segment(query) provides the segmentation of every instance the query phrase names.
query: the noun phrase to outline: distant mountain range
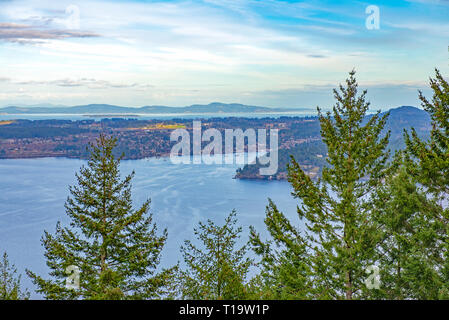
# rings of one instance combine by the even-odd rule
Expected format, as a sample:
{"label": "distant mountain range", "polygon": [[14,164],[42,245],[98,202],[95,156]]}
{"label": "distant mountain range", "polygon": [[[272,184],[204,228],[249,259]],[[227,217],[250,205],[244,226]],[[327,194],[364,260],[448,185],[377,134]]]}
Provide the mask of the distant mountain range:
{"label": "distant mountain range", "polygon": [[136,107],[127,107],[104,104],[93,104],[67,107],[61,106],[36,106],[30,107],[12,106],[0,108],[0,114],[81,114],[85,115],[94,114],[187,114],[198,113],[202,114],[215,113],[283,113],[303,111],[307,109],[270,108],[268,107],[252,106],[234,103],[230,104],[216,102],[205,105],[196,104],[184,107],[150,106]]}

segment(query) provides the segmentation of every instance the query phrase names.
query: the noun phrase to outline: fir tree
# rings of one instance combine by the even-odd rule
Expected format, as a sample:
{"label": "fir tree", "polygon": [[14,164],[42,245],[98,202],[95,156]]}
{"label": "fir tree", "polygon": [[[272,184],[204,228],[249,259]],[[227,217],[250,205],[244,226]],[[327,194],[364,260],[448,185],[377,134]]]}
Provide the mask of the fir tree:
{"label": "fir tree", "polygon": [[290,222],[278,209],[272,200],[269,198],[269,204],[266,209],[266,214],[265,223],[272,240],[265,243],[253,227],[251,227],[250,239],[253,249],[257,255],[261,256],[261,261],[257,264],[261,269],[260,275],[254,279],[255,284],[252,292],[260,294],[257,298],[264,299],[289,300],[294,299],[313,299],[313,294],[311,288],[311,270],[307,260],[308,256],[306,240],[301,235],[300,231],[294,226]]}
{"label": "fir tree", "polygon": [[431,229],[432,214],[438,207],[437,203],[428,197],[418,186],[415,179],[408,173],[402,159],[402,155],[398,154],[397,161],[400,161],[394,174],[387,178],[383,186],[376,192],[377,200],[375,204],[376,219],[382,227],[382,239],[377,250],[382,282],[382,290],[373,291],[373,296],[377,298],[394,299],[430,299],[438,296],[438,275],[432,261],[439,256],[438,247],[436,241],[436,231]]}
{"label": "fir tree", "polygon": [[405,132],[405,137],[407,149],[408,160],[416,160],[416,163],[409,163],[409,170],[415,176],[419,177],[420,183],[425,186],[428,192],[438,197],[446,197],[449,193],[449,84],[442,76],[438,70],[436,70],[436,78],[430,78],[430,85],[433,91],[433,97],[431,101],[426,98],[420,90],[419,97],[422,103],[422,107],[431,115],[432,127],[430,141],[421,141],[413,128],[411,136]]}
{"label": "fir tree", "polygon": [[225,219],[225,225],[219,226],[210,220],[205,224],[199,221],[199,227],[194,229],[194,234],[202,244],[200,248],[187,239],[181,249],[186,266],[186,269],[180,273],[181,285],[181,296],[186,299],[227,300],[244,299],[248,297],[246,282],[249,269],[252,264],[252,260],[246,257],[247,251],[247,245],[244,245],[240,248],[236,248],[236,242],[240,237],[242,231],[242,227],[236,227],[237,222],[235,210]]}
{"label": "fir tree", "polygon": [[30,295],[27,289],[23,290],[21,287],[21,275],[17,275],[17,270],[15,266],[9,262],[8,256],[5,251],[0,261],[0,300],[29,300]]}
{"label": "fir tree", "polygon": [[[95,144],[91,144],[91,154],[86,166],[81,167],[80,172],[76,174],[77,185],[69,187],[70,194],[64,206],[71,222],[69,227],[62,227],[58,221],[55,235],[45,232],[42,239],[47,265],[51,270],[49,280],[45,279],[28,270],[26,271],[38,288],[37,292],[41,293],[48,299],[137,299],[160,298],[165,295],[164,289],[173,273],[172,269],[156,272],[163,247],[167,238],[167,230],[163,231],[162,235],[157,235],[157,227],[152,221],[152,215],[149,211],[150,207],[149,199],[139,209],[133,210],[131,196],[131,183],[134,172],[121,180],[119,166],[122,156],[116,157],[113,152],[116,145],[116,139],[101,135]],[[68,275],[66,271],[79,271],[79,285],[72,283],[66,286]]]}
{"label": "fir tree", "polygon": [[[448,204],[449,196],[449,84],[437,69],[435,78],[430,78],[430,84],[433,94],[431,102],[419,91],[419,97],[425,110],[431,115],[432,129],[429,141],[422,141],[418,136],[415,130],[412,130],[411,135],[405,134],[407,162],[407,170],[417,181],[422,189],[437,205],[429,212],[430,216],[427,222],[421,226],[427,233],[429,245],[424,249],[432,254],[427,268],[438,272],[438,277],[432,277],[432,281],[426,281],[422,286],[427,289],[427,299],[441,298],[449,299],[449,208]],[[438,288],[437,294],[432,288]]]}
{"label": "fir tree", "polygon": [[366,91],[359,95],[354,70],[346,81],[346,87],[341,85],[339,91],[333,90],[336,101],[332,115],[329,111],[325,116],[318,107],[322,138],[328,149],[327,167],[323,169],[322,176],[315,182],[303,171],[294,158],[288,168],[289,181],[294,188],[293,195],[302,201],[298,208],[299,218],[304,222],[305,230],[300,235],[286,217],[269,205],[266,223],[276,242],[280,241],[292,257],[297,257],[296,270],[301,282],[307,284],[308,292],[300,292],[300,297],[306,296],[318,299],[345,299],[362,298],[369,295],[365,283],[367,277],[366,268],[375,263],[376,247],[380,239],[380,233],[372,211],[373,198],[372,194],[389,173],[387,146],[389,135],[381,136],[388,114],[381,116],[380,112],[365,119],[369,104],[365,99]]}

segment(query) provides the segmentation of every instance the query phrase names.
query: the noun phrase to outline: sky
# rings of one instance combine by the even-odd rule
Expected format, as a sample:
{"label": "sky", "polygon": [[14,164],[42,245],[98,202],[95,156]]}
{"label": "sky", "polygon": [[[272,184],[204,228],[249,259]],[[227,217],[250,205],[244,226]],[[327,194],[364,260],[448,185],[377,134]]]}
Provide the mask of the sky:
{"label": "sky", "polygon": [[0,0],[0,106],[15,105],[74,105],[102,103],[134,107],[149,105],[181,106],[219,102],[290,108],[330,108],[334,102],[332,90],[344,82],[351,70],[355,68],[361,89],[366,89],[373,109],[386,109],[403,105],[419,106],[418,89],[430,94],[427,81],[437,67],[446,78],[449,74],[449,0],[341,1],[213,0],[194,1],[71,0]]}

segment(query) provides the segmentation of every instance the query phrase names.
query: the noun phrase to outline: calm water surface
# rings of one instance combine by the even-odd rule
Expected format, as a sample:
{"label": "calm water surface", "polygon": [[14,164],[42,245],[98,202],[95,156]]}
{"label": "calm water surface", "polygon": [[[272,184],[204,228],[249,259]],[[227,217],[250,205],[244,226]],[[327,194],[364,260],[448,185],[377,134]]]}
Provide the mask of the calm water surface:
{"label": "calm water surface", "polygon": [[[211,219],[221,224],[226,216],[233,209],[237,210],[239,222],[244,228],[243,238],[247,240],[248,228],[252,224],[265,235],[263,222],[268,197],[272,198],[281,210],[297,224],[296,207],[297,201],[291,197],[291,185],[284,181],[246,181],[233,179],[237,165],[172,164],[169,159],[151,159],[122,161],[121,169],[123,175],[135,170],[136,174],[133,184],[133,198],[135,208],[148,198],[152,200],[151,211],[160,230],[168,228],[168,240],[163,252],[161,265],[168,266],[175,264],[181,257],[179,247],[185,239],[192,239],[193,229],[200,220]],[[42,158],[40,159],[24,159],[0,160],[0,252],[7,251],[11,260],[22,274],[26,267],[44,276],[47,271],[40,240],[44,230],[54,233],[56,221],[60,221],[67,226],[68,220],[65,214],[64,203],[68,195],[68,186],[75,183],[75,173],[85,161],[61,158]],[[25,275],[22,280],[25,286],[33,289],[33,285]],[[31,297],[39,297],[33,293]]]}
{"label": "calm water surface", "polygon": [[273,112],[269,113],[216,113],[202,114],[198,113],[186,114],[140,114],[124,115],[120,114],[114,115],[100,115],[64,114],[0,114],[0,120],[13,120],[17,119],[40,120],[47,120],[51,119],[62,120],[88,120],[90,119],[98,121],[104,118],[119,118],[145,120],[161,120],[184,119],[194,119],[225,118],[229,117],[252,118],[263,118],[267,117],[271,118],[288,117],[293,117],[316,116],[316,109],[309,109],[311,110],[277,113]]}

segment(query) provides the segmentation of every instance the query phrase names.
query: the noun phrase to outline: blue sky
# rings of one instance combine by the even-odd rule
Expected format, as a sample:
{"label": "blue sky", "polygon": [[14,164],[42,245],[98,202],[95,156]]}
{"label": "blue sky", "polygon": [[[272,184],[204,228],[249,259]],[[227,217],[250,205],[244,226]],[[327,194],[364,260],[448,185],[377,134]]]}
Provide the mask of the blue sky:
{"label": "blue sky", "polygon": [[[136,1],[126,0],[102,1],[0,0],[0,105],[17,105],[52,104],[75,105],[91,103],[105,103],[129,106],[158,105],[179,106],[216,101],[278,107],[328,108],[333,104],[332,89],[345,80],[348,72],[355,67],[360,86],[366,88],[374,109],[385,109],[402,105],[418,105],[417,89],[427,90],[428,78],[437,66],[445,76],[449,73],[449,0],[345,1],[207,0],[199,1]],[[380,29],[367,29],[365,9],[371,5],[378,6],[380,15]]]}

